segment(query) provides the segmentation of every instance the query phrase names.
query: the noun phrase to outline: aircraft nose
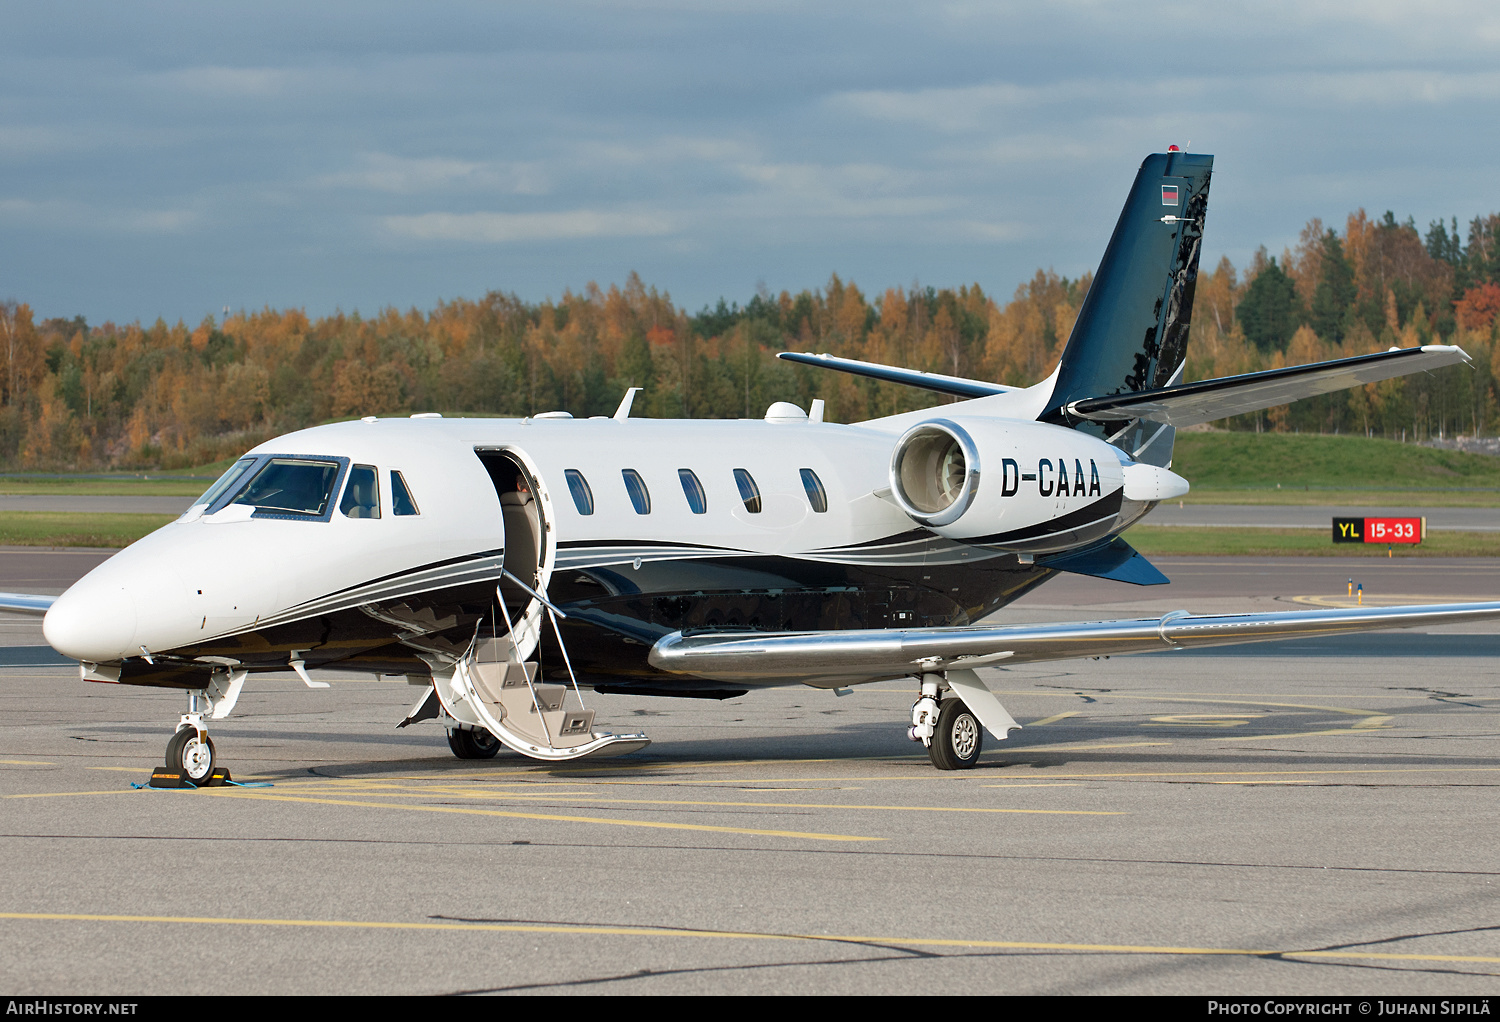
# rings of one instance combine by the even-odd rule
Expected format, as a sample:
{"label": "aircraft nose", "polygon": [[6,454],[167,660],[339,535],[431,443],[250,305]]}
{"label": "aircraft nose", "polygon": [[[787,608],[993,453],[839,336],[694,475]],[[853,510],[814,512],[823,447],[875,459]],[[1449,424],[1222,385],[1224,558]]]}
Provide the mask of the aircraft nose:
{"label": "aircraft nose", "polygon": [[45,638],[54,649],[66,656],[83,661],[101,662],[114,660],[139,652],[135,644],[137,625],[136,601],[124,586],[85,579],[70,589],[55,602],[44,617],[43,628]]}

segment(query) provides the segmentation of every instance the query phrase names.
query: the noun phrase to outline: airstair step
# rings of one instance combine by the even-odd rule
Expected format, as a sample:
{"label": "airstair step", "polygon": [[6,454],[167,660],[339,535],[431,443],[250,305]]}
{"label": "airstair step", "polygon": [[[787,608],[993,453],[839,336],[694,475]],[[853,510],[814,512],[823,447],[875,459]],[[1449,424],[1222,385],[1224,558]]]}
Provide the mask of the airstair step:
{"label": "airstair step", "polygon": [[590,710],[564,712],[559,727],[557,737],[590,736],[592,732],[594,711]]}
{"label": "airstair step", "polygon": [[[558,711],[562,709],[564,700],[568,690],[567,686],[555,684],[535,684],[534,689],[536,702],[543,712]],[[532,706],[532,713],[536,710],[536,706]]]}
{"label": "airstair step", "polygon": [[477,662],[490,663],[505,662],[514,658],[515,648],[509,636],[504,636],[481,638],[475,645],[475,658]]}
{"label": "airstair step", "polygon": [[501,685],[502,689],[525,688],[537,677],[538,663],[531,661],[517,663],[513,661],[508,661],[503,664],[505,671]]}

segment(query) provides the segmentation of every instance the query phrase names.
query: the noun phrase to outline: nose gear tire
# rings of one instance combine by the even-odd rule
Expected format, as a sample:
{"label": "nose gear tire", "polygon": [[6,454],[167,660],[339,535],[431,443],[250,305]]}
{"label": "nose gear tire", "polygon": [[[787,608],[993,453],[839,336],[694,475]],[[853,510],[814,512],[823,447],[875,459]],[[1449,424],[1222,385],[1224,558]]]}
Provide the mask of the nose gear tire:
{"label": "nose gear tire", "polygon": [[950,698],[942,701],[934,733],[928,750],[932,764],[940,770],[968,769],[976,765],[982,748],[983,728],[980,722],[960,699]]}
{"label": "nose gear tire", "polygon": [[201,785],[211,777],[215,759],[215,753],[212,739],[206,736],[200,742],[197,730],[191,727],[184,727],[177,731],[169,742],[166,750],[165,765],[175,771],[179,771],[195,784]]}

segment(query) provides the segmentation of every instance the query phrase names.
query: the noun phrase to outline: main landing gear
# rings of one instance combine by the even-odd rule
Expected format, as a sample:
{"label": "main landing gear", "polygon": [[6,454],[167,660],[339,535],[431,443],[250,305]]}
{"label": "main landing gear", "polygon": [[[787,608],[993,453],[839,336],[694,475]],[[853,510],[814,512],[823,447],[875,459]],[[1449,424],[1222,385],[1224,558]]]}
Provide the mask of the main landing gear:
{"label": "main landing gear", "polygon": [[921,678],[921,695],[912,707],[912,723],[907,736],[912,740],[921,742],[927,747],[932,765],[941,770],[971,769],[977,762],[983,745],[983,725],[962,700],[954,696],[942,698],[948,684],[937,675],[925,674]]}
{"label": "main landing gear", "polygon": [[501,741],[487,730],[464,728],[448,729],[447,736],[449,747],[457,758],[471,760],[495,758],[501,747]]}

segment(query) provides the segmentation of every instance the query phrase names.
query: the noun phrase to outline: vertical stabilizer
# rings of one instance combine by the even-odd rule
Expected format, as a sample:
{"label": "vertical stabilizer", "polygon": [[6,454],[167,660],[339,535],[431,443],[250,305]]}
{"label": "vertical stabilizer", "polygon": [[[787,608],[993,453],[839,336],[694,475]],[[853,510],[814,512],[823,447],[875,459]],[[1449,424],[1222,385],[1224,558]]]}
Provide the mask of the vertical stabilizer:
{"label": "vertical stabilizer", "polygon": [[1140,460],[1164,466],[1170,462],[1173,430],[1158,423],[1130,423],[1123,428],[1070,419],[1065,411],[1070,401],[1149,390],[1177,383],[1183,367],[1198,268],[1213,156],[1173,152],[1151,155],[1142,164],[1060,361],[1055,388],[1040,419],[1069,425],[1105,437]]}

